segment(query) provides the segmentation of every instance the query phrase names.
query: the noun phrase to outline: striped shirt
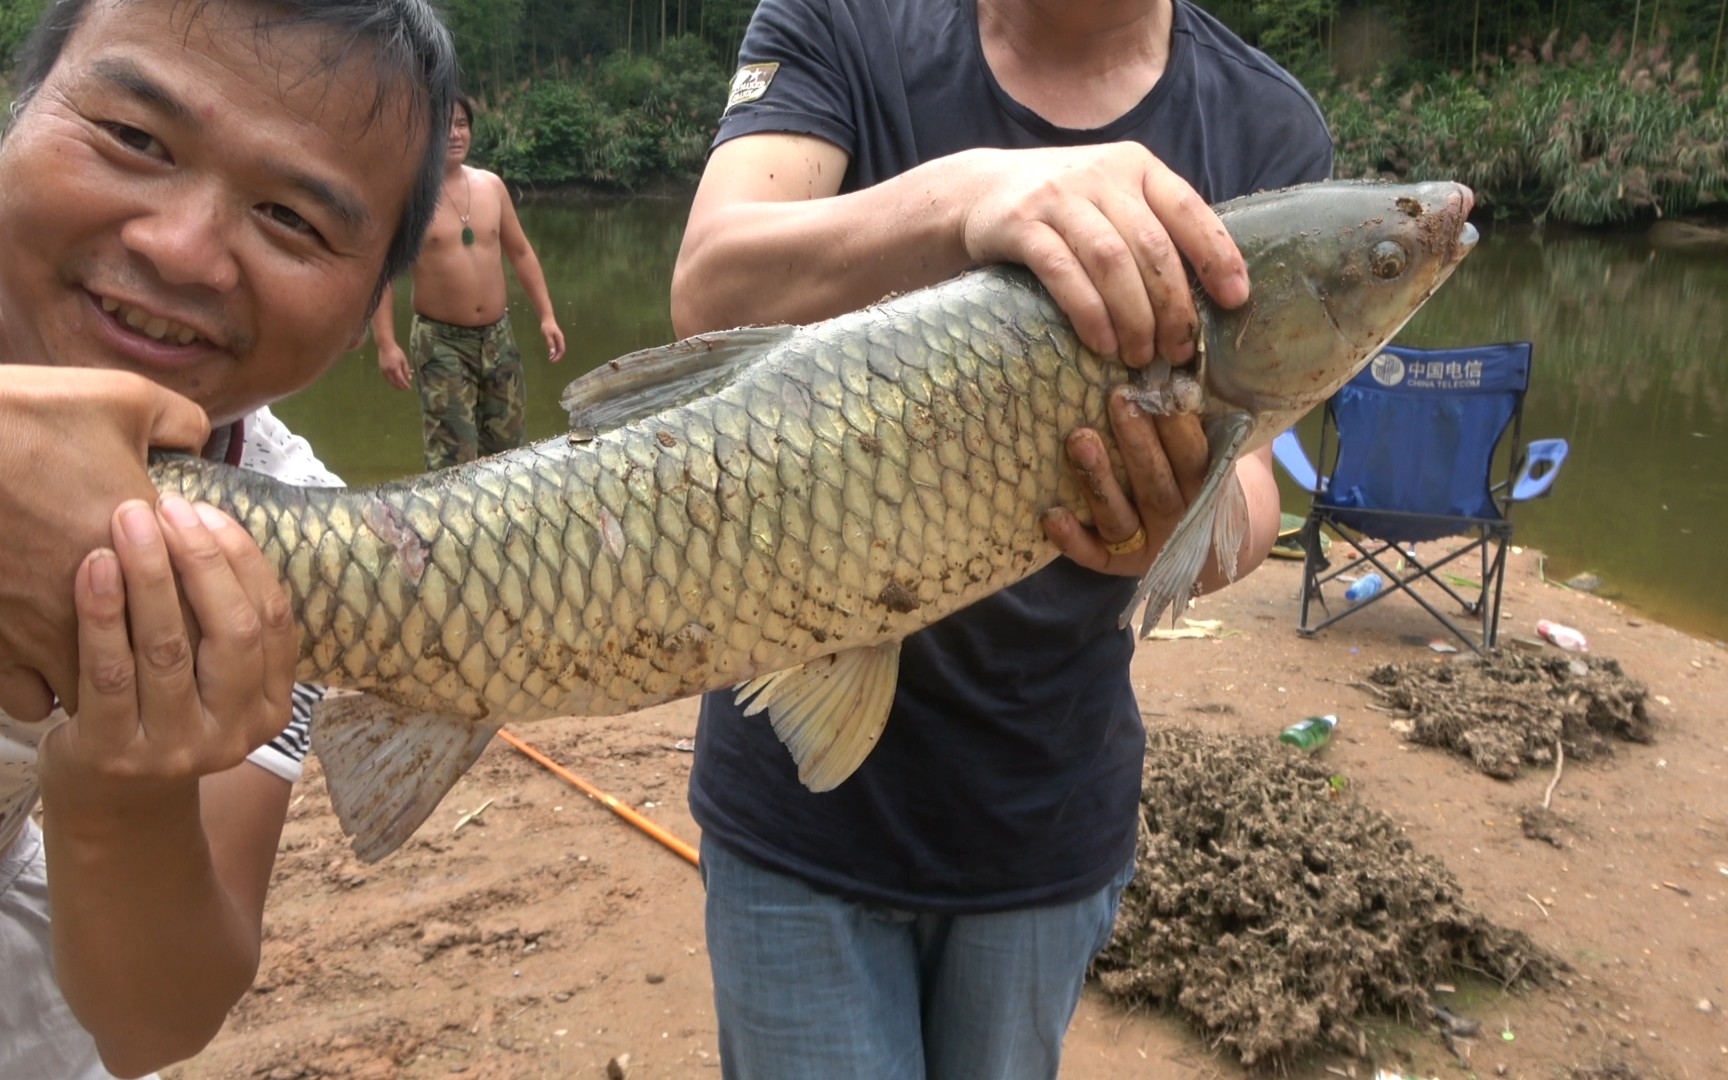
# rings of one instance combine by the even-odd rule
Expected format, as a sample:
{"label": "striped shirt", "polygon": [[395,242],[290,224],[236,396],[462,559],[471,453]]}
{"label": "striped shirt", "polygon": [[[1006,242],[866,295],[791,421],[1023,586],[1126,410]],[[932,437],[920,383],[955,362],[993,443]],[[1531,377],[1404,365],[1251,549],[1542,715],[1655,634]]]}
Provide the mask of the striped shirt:
{"label": "striped shirt", "polygon": [[[237,465],[300,486],[337,487],[343,483],[320,462],[305,439],[294,434],[265,407],[243,420],[243,437]],[[299,779],[310,747],[310,722],[312,706],[327,693],[322,686],[300,683],[293,687],[291,722],[283,732],[251,754],[248,760],[293,783]]]}

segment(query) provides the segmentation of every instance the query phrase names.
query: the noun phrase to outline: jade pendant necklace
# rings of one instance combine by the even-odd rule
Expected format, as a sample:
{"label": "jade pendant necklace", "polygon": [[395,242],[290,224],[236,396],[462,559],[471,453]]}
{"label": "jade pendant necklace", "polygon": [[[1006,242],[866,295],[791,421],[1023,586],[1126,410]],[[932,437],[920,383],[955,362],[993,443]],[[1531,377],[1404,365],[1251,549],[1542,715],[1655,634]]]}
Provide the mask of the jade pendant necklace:
{"label": "jade pendant necklace", "polygon": [[459,214],[459,219],[462,225],[461,240],[464,246],[472,246],[475,239],[475,234],[469,223],[472,209],[472,198],[470,182],[465,168],[463,172],[467,210]]}

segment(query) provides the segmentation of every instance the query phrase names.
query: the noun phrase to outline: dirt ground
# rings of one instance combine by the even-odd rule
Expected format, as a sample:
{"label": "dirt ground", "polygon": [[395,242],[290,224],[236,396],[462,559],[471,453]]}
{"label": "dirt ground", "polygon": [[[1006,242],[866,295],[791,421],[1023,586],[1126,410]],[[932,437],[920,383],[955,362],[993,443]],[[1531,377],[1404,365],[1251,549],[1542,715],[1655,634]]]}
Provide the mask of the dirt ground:
{"label": "dirt ground", "polygon": [[[1543,582],[1536,551],[1512,554],[1502,633],[1532,639],[1539,617],[1574,626],[1646,690],[1652,742],[1617,741],[1585,760],[1532,761],[1511,779],[1492,778],[1463,755],[1413,742],[1416,726],[1368,676],[1387,662],[1411,672],[1460,660],[1428,649],[1439,625],[1398,596],[1307,640],[1295,633],[1300,563],[1274,560],[1233,588],[1201,600],[1188,617],[1219,622],[1213,637],[1142,641],[1133,671],[1149,727],[1263,739],[1268,760],[1296,752],[1274,741],[1281,728],[1309,714],[1337,713],[1341,721],[1329,745],[1315,756],[1345,799],[1377,818],[1455,879],[1460,900],[1490,925],[1521,934],[1570,967],[1544,985],[1502,990],[1498,981],[1464,969],[1428,988],[1446,1024],[1419,1010],[1363,1018],[1358,1056],[1321,1048],[1275,1065],[1293,1080],[1374,1076],[1380,1068],[1408,1077],[1502,1076],[1535,1080],[1703,1080],[1728,1077],[1728,653],[1590,595]],[[687,862],[504,743],[496,742],[411,842],[384,862],[364,867],[346,851],[314,763],[294,799],[271,894],[262,968],[254,988],[204,1055],[165,1073],[170,1080],[229,1078],[603,1077],[616,1057],[633,1079],[719,1075],[697,871]],[[698,834],[684,804],[696,710],[685,702],[618,719],[547,721],[516,733],[574,772],[693,844]],[[1064,1079],[1143,1077],[1214,1080],[1253,1076],[1225,1046],[1201,1037],[1177,1007],[1124,1007],[1092,985],[1067,1038]]]}

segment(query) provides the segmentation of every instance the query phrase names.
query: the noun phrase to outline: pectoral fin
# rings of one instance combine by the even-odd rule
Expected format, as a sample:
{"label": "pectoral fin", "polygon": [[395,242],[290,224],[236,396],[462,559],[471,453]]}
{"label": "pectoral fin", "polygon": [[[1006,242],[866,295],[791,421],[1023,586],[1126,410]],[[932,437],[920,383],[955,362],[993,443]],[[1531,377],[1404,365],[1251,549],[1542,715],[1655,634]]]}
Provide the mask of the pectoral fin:
{"label": "pectoral fin", "polygon": [[1240,550],[1249,526],[1247,500],[1240,484],[1227,474],[1222,484],[1213,521],[1212,540],[1217,562],[1227,581],[1236,580]]}
{"label": "pectoral fin", "polygon": [[[1219,548],[1222,566],[1232,577],[1235,571],[1235,552],[1247,527],[1247,506],[1239,485],[1234,482],[1234,468],[1253,422],[1247,413],[1231,413],[1207,424],[1207,433],[1211,448],[1211,464],[1202,486],[1120,617],[1119,626],[1130,626],[1135,608],[1143,603],[1142,637],[1156,626],[1163,612],[1174,603],[1173,619],[1193,592],[1210,548]],[[1230,544],[1228,556],[1222,549]]]}
{"label": "pectoral fin", "polygon": [[897,684],[900,643],[896,641],[877,646],[844,651],[743,683],[734,700],[745,707],[745,715],[755,715],[766,709],[775,732],[798,765],[800,782],[814,792],[830,791],[852,774],[875,746],[885,726]]}
{"label": "pectoral fin", "polygon": [[352,848],[363,862],[375,862],[397,849],[423,823],[461,776],[472,766],[501,725],[480,724],[471,719],[404,708],[366,693],[329,696],[313,707],[312,745],[325,770],[330,797],[344,832],[352,838]]}
{"label": "pectoral fin", "polygon": [[795,332],[797,327],[771,325],[700,335],[671,344],[632,353],[594,369],[568,384],[560,400],[569,416],[573,439],[588,439],[641,418],[710,394],[736,377],[737,373]]}

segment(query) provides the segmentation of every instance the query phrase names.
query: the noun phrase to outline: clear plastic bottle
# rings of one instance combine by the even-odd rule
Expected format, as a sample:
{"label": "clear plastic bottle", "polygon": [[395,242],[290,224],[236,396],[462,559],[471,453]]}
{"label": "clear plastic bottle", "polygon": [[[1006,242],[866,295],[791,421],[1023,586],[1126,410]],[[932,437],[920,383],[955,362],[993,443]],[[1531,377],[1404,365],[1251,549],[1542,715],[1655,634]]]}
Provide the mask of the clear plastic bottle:
{"label": "clear plastic bottle", "polygon": [[1309,717],[1285,729],[1279,736],[1279,740],[1303,750],[1316,750],[1327,742],[1338,721],[1337,715],[1325,715]]}
{"label": "clear plastic bottle", "polygon": [[1371,572],[1361,577],[1347,588],[1345,594],[1346,599],[1353,603],[1361,602],[1379,593],[1384,587],[1385,581],[1378,572]]}

